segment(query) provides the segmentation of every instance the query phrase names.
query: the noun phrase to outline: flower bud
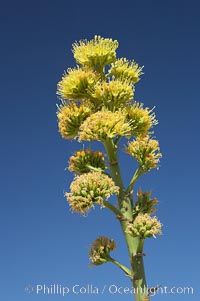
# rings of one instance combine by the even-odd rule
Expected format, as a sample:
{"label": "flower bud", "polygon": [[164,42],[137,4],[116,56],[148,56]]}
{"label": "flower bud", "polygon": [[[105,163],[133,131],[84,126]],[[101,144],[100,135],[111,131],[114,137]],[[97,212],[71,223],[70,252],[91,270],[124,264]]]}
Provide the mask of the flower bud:
{"label": "flower bud", "polygon": [[81,104],[79,107],[79,105],[74,103],[69,103],[71,104],[60,106],[57,113],[58,121],[59,132],[60,132],[62,137],[66,139],[71,139],[75,138],[78,134],[78,133],[80,126],[85,119],[91,114],[91,110],[89,105],[85,104]]}
{"label": "flower bud", "polygon": [[70,188],[71,192],[65,194],[70,206],[73,211],[81,213],[85,213],[96,204],[103,206],[103,201],[109,198],[111,194],[118,194],[119,190],[119,187],[115,185],[112,179],[108,176],[100,172],[89,172],[76,177],[72,183],[71,182]]}
{"label": "flower bud", "polygon": [[106,167],[105,166],[105,155],[99,151],[97,151],[93,152],[93,151],[89,149],[87,150],[82,150],[75,152],[73,156],[71,156],[69,163],[69,170],[72,171],[76,172],[77,174],[81,174],[89,172],[93,169],[97,170],[98,168],[100,172],[101,171],[104,171]]}
{"label": "flower bud", "polygon": [[158,164],[162,155],[160,152],[159,143],[157,140],[152,139],[148,136],[144,137],[139,137],[134,141],[129,142],[127,149],[126,147],[126,152],[132,156],[139,162],[140,166],[143,170],[145,172],[149,171],[149,170],[154,168],[158,168]]}
{"label": "flower bud", "polygon": [[107,237],[98,237],[92,244],[89,253],[90,260],[92,261],[92,265],[100,265],[108,261],[110,257],[110,251],[112,251],[116,249],[116,244],[114,240],[110,239]]}
{"label": "flower bud", "polygon": [[144,239],[145,238],[154,236],[158,234],[160,235],[161,233],[161,228],[162,226],[160,222],[157,218],[156,216],[152,217],[148,214],[143,214],[141,213],[137,215],[133,222],[128,223],[126,230],[126,232],[134,237],[138,237],[137,236]]}
{"label": "flower bud", "polygon": [[144,213],[142,214],[148,213],[150,214],[156,211],[156,209],[154,207],[158,202],[157,198],[151,199],[151,192],[142,192],[140,189],[137,194],[138,198],[138,199],[135,203],[133,211],[133,216],[134,216],[140,213]]}

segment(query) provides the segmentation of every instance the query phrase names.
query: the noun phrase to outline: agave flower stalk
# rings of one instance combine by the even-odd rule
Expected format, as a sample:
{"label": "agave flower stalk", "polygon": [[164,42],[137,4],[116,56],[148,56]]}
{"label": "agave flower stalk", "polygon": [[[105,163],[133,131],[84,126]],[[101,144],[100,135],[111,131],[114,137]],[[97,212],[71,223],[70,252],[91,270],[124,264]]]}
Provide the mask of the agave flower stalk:
{"label": "agave flower stalk", "polygon": [[[134,296],[136,301],[146,301],[150,300],[149,292],[144,269],[144,245],[145,239],[160,235],[162,226],[157,217],[151,215],[156,211],[155,206],[158,202],[156,198],[151,199],[151,192],[135,191],[135,184],[139,178],[152,169],[158,168],[161,155],[158,141],[152,135],[152,128],[158,123],[153,110],[134,100],[135,85],[140,79],[143,68],[136,63],[125,58],[117,58],[116,52],[118,41],[96,36],[91,41],[83,40],[73,45],[73,53],[77,64],[76,68],[67,70],[58,84],[58,94],[62,101],[57,113],[59,131],[64,139],[78,139],[79,142],[98,141],[102,143],[106,152],[94,151],[90,148],[78,150],[72,155],[69,161],[69,170],[73,172],[75,177],[70,186],[70,191],[65,194],[72,211],[77,212],[83,215],[97,205],[110,210],[119,221],[127,246],[131,267],[127,267],[109,255],[116,247],[115,241],[105,236],[98,237],[91,246],[89,254],[92,265],[101,265],[109,262],[115,265],[129,277],[134,288]],[[132,176],[126,188],[123,179],[118,155],[119,151],[124,151],[138,162],[138,168],[132,170]],[[116,195],[117,205],[112,204],[109,199],[112,194]],[[125,148],[121,149],[119,142],[123,139],[126,144]]]}
{"label": "agave flower stalk", "polygon": [[[112,176],[116,184],[120,189],[118,197],[118,201],[121,214],[118,218],[120,222],[126,241],[129,253],[130,263],[132,268],[133,274],[132,282],[136,292],[135,297],[137,301],[141,301],[141,295],[147,286],[145,275],[144,268],[143,258],[141,256],[137,257],[137,253],[142,254],[143,252],[143,244],[140,239],[141,238],[135,237],[136,238],[131,237],[129,233],[126,232],[127,227],[127,223],[132,220],[133,202],[131,196],[127,195],[122,181],[120,169],[117,156],[117,152],[114,145],[112,141],[108,141],[104,144],[109,158],[110,164],[110,168]],[[139,291],[141,287],[141,292]]]}

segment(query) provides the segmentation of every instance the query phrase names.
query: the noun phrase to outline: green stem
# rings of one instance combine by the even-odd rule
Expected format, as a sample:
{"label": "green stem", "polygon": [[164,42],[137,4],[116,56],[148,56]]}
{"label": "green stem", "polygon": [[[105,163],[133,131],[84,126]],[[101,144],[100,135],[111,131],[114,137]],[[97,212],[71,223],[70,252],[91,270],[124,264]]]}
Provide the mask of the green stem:
{"label": "green stem", "polygon": [[107,139],[104,143],[105,148],[107,152],[110,166],[110,170],[112,178],[115,183],[120,189],[119,194],[119,199],[124,193],[124,188],[120,170],[118,160],[117,153],[117,149],[112,139]]}
{"label": "green stem", "polygon": [[101,168],[97,168],[92,166],[88,164],[86,164],[86,167],[90,169],[92,171],[98,172],[102,172],[102,169]]}
{"label": "green stem", "polygon": [[117,266],[128,276],[132,278],[133,274],[132,276],[132,271],[125,266],[121,264],[117,261],[110,257],[110,258],[107,260],[111,262]]}
{"label": "green stem", "polygon": [[133,256],[132,262],[132,266],[134,273],[133,282],[133,286],[135,290],[135,297],[136,301],[142,301],[146,298],[148,298],[148,292],[147,287],[145,273],[144,268],[143,255],[144,257],[143,251],[144,239],[138,238],[137,237],[138,242],[135,256]]}
{"label": "green stem", "polygon": [[116,147],[122,137],[120,136],[118,136],[114,141],[114,145],[115,143]]}
{"label": "green stem", "polygon": [[119,188],[119,193],[118,198],[119,206],[122,217],[119,219],[121,226],[127,245],[129,253],[132,270],[132,280],[135,291],[135,301],[143,301],[148,296],[148,292],[146,290],[147,285],[146,284],[145,272],[144,270],[143,255],[141,255],[143,252],[143,248],[144,240],[138,237],[133,237],[127,233],[126,234],[127,223],[132,220],[133,216],[132,217],[133,207],[132,203],[132,198],[128,195],[132,189],[134,184],[142,173],[140,168],[137,169],[126,191],[125,191],[118,161],[117,150],[113,140],[108,138],[104,143],[105,148],[107,152],[108,158],[110,162],[110,170],[112,178],[115,183]]}
{"label": "green stem", "polygon": [[143,173],[141,166],[139,166],[135,172],[130,182],[126,191],[127,194],[129,194],[133,188],[133,187],[135,183]]}
{"label": "green stem", "polygon": [[120,216],[121,214],[120,210],[119,210],[114,206],[110,203],[108,201],[104,200],[103,202],[104,206],[113,212],[116,216]]}

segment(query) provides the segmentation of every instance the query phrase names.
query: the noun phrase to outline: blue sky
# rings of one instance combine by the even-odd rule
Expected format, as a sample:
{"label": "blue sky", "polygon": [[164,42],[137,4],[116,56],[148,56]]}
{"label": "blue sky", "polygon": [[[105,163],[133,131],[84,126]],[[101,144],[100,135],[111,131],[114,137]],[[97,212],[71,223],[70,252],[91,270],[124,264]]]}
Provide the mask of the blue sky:
{"label": "blue sky", "polygon": [[[160,1],[156,0],[124,1],[55,1],[2,1],[0,10],[1,46],[0,51],[1,111],[0,128],[1,142],[0,155],[1,193],[0,229],[1,241],[1,281],[0,298],[5,301],[29,300],[33,301],[58,300],[102,300],[102,294],[76,294],[71,292],[64,297],[58,295],[26,294],[25,290],[26,285],[59,284],[71,288],[76,284],[83,286],[90,284],[101,289],[104,285],[131,286],[128,279],[116,268],[108,264],[98,267],[88,268],[88,245],[99,235],[107,235],[115,239],[118,245],[115,257],[127,264],[127,253],[118,223],[109,212],[97,208],[84,218],[70,212],[68,205],[63,196],[63,192],[68,190],[73,175],[65,170],[69,156],[81,146],[77,143],[61,139],[57,128],[56,105],[59,101],[56,96],[56,86],[65,68],[74,66],[71,45],[74,41],[84,38],[90,39],[96,34],[117,39],[119,43],[118,56],[125,56],[143,65],[145,74],[136,87],[136,100],[143,102],[150,107],[156,106],[155,111],[160,124],[155,128],[155,135],[159,139],[163,156],[160,171],[154,171],[143,177],[137,185],[144,190],[150,190],[159,200],[158,216],[164,225],[163,231],[164,235],[154,240],[147,240],[145,248],[145,265],[149,286],[161,285],[171,287],[193,286],[194,295],[175,294],[159,295],[151,299],[159,301],[199,300],[200,293],[199,282],[199,200],[199,121],[200,19],[200,6],[198,1]],[[127,180],[130,173],[130,164],[123,159],[123,174]],[[122,295],[105,293],[104,297],[114,300],[121,300]],[[123,300],[132,300],[133,296],[123,294]]]}

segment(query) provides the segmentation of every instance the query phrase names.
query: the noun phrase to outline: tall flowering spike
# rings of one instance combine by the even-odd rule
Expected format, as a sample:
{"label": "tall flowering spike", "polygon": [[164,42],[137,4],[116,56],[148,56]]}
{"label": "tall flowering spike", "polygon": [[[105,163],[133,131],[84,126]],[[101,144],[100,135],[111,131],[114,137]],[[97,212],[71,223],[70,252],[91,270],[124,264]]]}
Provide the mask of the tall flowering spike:
{"label": "tall flowering spike", "polygon": [[132,156],[139,162],[140,166],[143,170],[143,172],[146,172],[154,168],[158,168],[158,164],[162,156],[160,152],[159,143],[157,140],[152,139],[151,140],[149,136],[145,137],[139,137],[134,141],[132,141],[128,143],[128,147],[126,148],[126,152]]}
{"label": "tall flowering spike", "polygon": [[106,38],[102,38],[101,36],[95,36],[93,40],[88,41],[86,40],[82,40],[78,43],[73,44],[73,50],[74,57],[77,63],[82,65],[85,66],[91,67],[97,70],[98,70],[104,67],[104,66],[114,62],[116,59],[116,50],[118,47],[118,42],[115,40],[110,39]]}
{"label": "tall flowering spike", "polygon": [[134,102],[133,105],[129,106],[125,109],[125,111],[127,115],[127,120],[130,122],[132,135],[136,137],[140,135],[141,136],[146,136],[148,132],[152,127],[158,123],[156,119],[155,114],[152,109],[147,108],[144,108],[142,103],[140,103]]}
{"label": "tall flowering spike", "polygon": [[91,170],[104,171],[106,167],[105,164],[105,156],[102,152],[98,151],[93,151],[89,149],[87,150],[80,150],[75,152],[73,156],[71,156],[69,163],[69,170],[72,171],[73,171],[78,174],[81,174],[90,172]]}
{"label": "tall flowering spike", "polygon": [[115,241],[107,237],[98,237],[92,244],[89,252],[89,256],[92,263],[92,265],[100,265],[108,261],[110,257],[110,251],[112,251],[116,249],[116,245]]}
{"label": "tall flowering spike", "polygon": [[103,201],[109,198],[111,194],[118,194],[119,187],[115,185],[112,179],[108,176],[102,173],[98,172],[89,172],[76,177],[74,181],[71,183],[70,188],[71,192],[66,194],[67,199],[73,211],[78,212],[82,214],[86,212],[96,204],[103,206]]}
{"label": "tall flowering spike", "polygon": [[100,111],[93,114],[86,119],[80,127],[79,138],[80,141],[84,140],[89,141],[93,140],[104,141],[108,138],[112,138],[116,136],[125,136],[130,137],[130,131],[131,129],[129,123],[126,122],[126,116],[122,111],[110,112],[112,111],[103,110],[105,111]]}
{"label": "tall flowering spike", "polygon": [[[144,239],[161,233],[161,224],[157,217],[151,215],[155,210],[157,199],[151,199],[151,193],[138,190],[138,198],[134,203],[131,194],[135,184],[142,174],[158,166],[161,155],[158,141],[151,138],[153,126],[158,123],[152,109],[146,108],[140,103],[134,102],[135,85],[140,79],[143,67],[139,67],[136,62],[123,58],[116,58],[117,41],[99,36],[95,36],[92,40],[82,40],[73,44],[73,53],[78,67],[72,69],[68,69],[58,84],[57,93],[62,101],[57,113],[59,130],[63,138],[69,139],[78,138],[78,141],[99,141],[103,143],[108,157],[110,174],[106,174],[105,156],[100,152],[94,152],[89,149],[76,151],[69,160],[69,170],[74,172],[75,177],[70,186],[70,190],[65,195],[72,211],[85,214],[97,204],[110,210],[120,222],[125,238],[129,253],[131,271],[110,256],[110,252],[116,248],[115,242],[107,237],[98,237],[93,243],[90,249],[89,254],[93,265],[100,265],[106,262],[111,262],[117,266],[132,279],[135,290],[135,299],[139,301],[149,300],[149,293],[146,289],[147,285],[142,257],[135,258],[134,254],[143,254],[143,247]],[[121,138],[127,138],[128,142],[125,151],[138,161],[139,165],[125,189],[118,156],[120,142]],[[117,194],[117,204],[113,205],[106,200],[113,194]],[[132,238],[136,237],[134,244]]]}
{"label": "tall flowering spike", "polygon": [[148,214],[139,214],[132,223],[130,223],[127,225],[126,232],[127,233],[133,236],[133,237],[148,238],[153,236],[162,234],[161,230],[162,226],[160,222],[157,218],[156,216],[152,217]]}
{"label": "tall flowering spike", "polygon": [[108,82],[102,81],[104,82],[99,82],[95,85],[94,89],[91,94],[93,101],[97,103],[102,106],[104,106],[111,111],[116,110],[123,106],[128,102],[133,99],[134,94],[134,90],[132,85],[130,85],[130,83],[126,81],[116,80],[112,80]]}
{"label": "tall flowering spike", "polygon": [[109,69],[109,73],[111,76],[115,76],[117,78],[124,79],[128,79],[131,83],[135,84],[136,83],[140,80],[140,76],[144,73],[142,71],[143,67],[139,67],[137,63],[133,61],[129,61],[125,58],[120,58],[113,63],[111,64],[111,68]]}
{"label": "tall flowering spike", "polygon": [[66,139],[72,139],[76,137],[78,133],[80,126],[85,119],[91,114],[91,107],[88,103],[79,105],[74,103],[71,103],[67,105],[61,105],[59,108],[57,113],[58,121],[59,132],[60,132],[62,137]]}
{"label": "tall flowering spike", "polygon": [[158,204],[158,200],[156,198],[152,199],[151,198],[151,192],[142,192],[140,189],[137,194],[138,198],[134,206],[133,212],[133,216],[135,216],[140,213],[144,213],[142,214],[148,213],[150,214],[156,211],[155,207],[154,206]]}
{"label": "tall flowering spike", "polygon": [[68,69],[67,71],[62,78],[62,79],[58,84],[57,94],[62,98],[60,99],[78,100],[87,99],[88,97],[88,89],[92,89],[92,88],[98,80],[98,76],[93,71],[88,69],[77,68],[75,69]]}

